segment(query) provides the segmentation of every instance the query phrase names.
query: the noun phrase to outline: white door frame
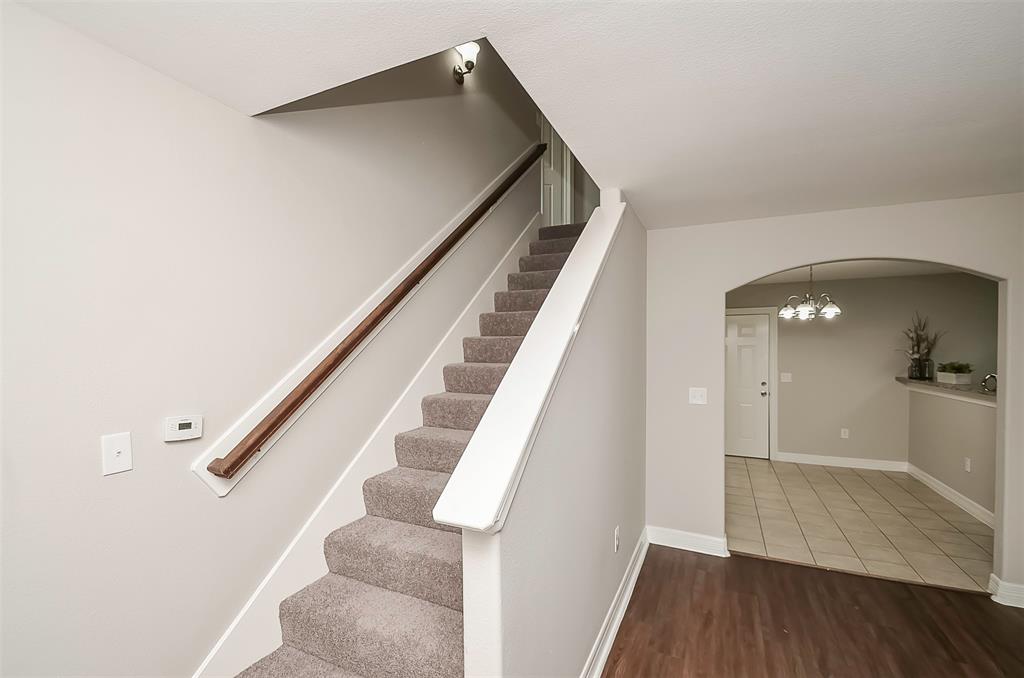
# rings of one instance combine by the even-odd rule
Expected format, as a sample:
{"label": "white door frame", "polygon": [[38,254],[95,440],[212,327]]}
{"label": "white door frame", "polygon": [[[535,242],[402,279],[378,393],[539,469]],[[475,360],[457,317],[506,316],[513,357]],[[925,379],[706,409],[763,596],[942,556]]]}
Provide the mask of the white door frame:
{"label": "white door frame", "polygon": [[769,365],[769,377],[768,381],[769,397],[769,420],[768,457],[770,461],[778,451],[778,340],[778,307],[752,307],[748,308],[726,308],[726,316],[753,315],[769,315],[769,345],[768,349]]}
{"label": "white door frame", "polygon": [[[574,185],[573,176],[574,158],[570,150],[550,123],[542,114],[538,113],[541,141],[548,145],[544,155],[543,162],[557,172],[561,180],[560,185],[562,196],[561,205],[553,206],[553,213],[549,215],[545,213],[545,218],[550,225],[566,224],[573,223],[574,213]],[[541,204],[543,213],[544,197],[544,189],[546,174],[542,168],[541,177]]]}

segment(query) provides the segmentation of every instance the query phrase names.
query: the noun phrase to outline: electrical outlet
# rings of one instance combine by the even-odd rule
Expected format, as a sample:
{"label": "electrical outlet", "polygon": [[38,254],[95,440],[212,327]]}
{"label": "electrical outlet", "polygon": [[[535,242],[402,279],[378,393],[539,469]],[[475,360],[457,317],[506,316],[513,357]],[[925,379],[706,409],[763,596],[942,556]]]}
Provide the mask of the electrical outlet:
{"label": "electrical outlet", "polygon": [[619,536],[619,526],[616,526],[614,532],[614,551],[616,554],[619,550],[620,541]]}
{"label": "electrical outlet", "polygon": [[850,435],[850,432],[848,428],[841,428],[840,431],[840,437],[843,439],[849,439]]}
{"label": "electrical outlet", "polygon": [[780,375],[780,381],[783,383],[791,383],[793,379],[792,378],[792,373],[786,372],[782,372]]}
{"label": "electrical outlet", "polygon": [[970,473],[972,469],[972,459],[969,457],[964,457],[964,471]]}
{"label": "electrical outlet", "polygon": [[689,404],[701,405],[705,405],[708,403],[707,396],[707,388],[701,387],[689,387],[689,396],[688,400]]}

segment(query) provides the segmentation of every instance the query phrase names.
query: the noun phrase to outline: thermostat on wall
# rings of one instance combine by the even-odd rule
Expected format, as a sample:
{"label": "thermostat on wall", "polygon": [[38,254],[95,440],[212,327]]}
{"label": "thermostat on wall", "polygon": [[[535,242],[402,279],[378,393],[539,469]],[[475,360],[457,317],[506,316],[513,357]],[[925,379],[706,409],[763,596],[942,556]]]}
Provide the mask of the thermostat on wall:
{"label": "thermostat on wall", "polygon": [[203,416],[179,416],[165,418],[165,427],[164,442],[170,442],[188,440],[202,437],[203,421]]}

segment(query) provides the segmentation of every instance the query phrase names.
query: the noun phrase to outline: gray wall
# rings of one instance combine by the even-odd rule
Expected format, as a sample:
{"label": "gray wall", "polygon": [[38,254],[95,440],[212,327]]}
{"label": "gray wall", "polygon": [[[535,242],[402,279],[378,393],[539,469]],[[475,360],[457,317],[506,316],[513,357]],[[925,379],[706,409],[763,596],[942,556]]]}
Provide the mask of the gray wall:
{"label": "gray wall", "polygon": [[[929,317],[934,328],[949,330],[935,349],[935,361],[956,360],[970,362],[981,375],[996,369],[998,287],[996,282],[968,274],[951,274],[816,282],[816,292],[831,292],[844,313],[830,322],[820,318],[812,322],[779,321],[778,370],[793,374],[793,382],[778,384],[779,450],[784,452],[883,460],[906,461],[908,453],[909,400],[906,389],[892,378],[907,372],[902,329],[908,327],[915,311]],[[807,283],[747,285],[727,293],[727,308],[780,306],[790,294],[801,294]],[[850,439],[840,439],[840,428],[850,428]]]}
{"label": "gray wall", "polygon": [[[917,392],[910,392],[909,462],[990,511],[994,511],[995,489],[996,408]],[[964,457],[971,457],[971,473],[964,470]]]}
{"label": "gray wall", "polygon": [[[434,64],[440,95],[422,96],[423,63],[407,79],[392,71],[390,97],[376,87],[355,105],[249,118],[16,3],[3,3],[3,163],[3,675],[185,676],[194,670],[512,243],[485,236],[461,248],[372,343],[228,497],[219,499],[188,470],[196,458],[539,137],[532,101],[491,51],[463,88],[450,87],[452,63]],[[99,436],[132,431],[135,470],[101,477]],[[161,441],[162,418],[187,412],[206,415],[204,439],[170,445]],[[533,199],[519,224],[521,229],[539,206]]]}
{"label": "gray wall", "polygon": [[600,189],[576,158],[573,158],[573,221],[578,223],[589,220],[592,212],[600,204]]}

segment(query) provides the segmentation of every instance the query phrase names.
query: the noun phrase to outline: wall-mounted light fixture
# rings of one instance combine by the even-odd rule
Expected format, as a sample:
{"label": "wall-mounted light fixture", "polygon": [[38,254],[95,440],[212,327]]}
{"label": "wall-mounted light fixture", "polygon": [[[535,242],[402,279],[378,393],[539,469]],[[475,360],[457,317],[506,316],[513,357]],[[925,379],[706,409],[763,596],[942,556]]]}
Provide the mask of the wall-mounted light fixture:
{"label": "wall-mounted light fixture", "polygon": [[470,42],[454,47],[460,56],[463,63],[462,65],[456,65],[453,70],[453,75],[456,82],[461,85],[463,84],[467,74],[471,73],[475,66],[480,47],[476,42]]}

